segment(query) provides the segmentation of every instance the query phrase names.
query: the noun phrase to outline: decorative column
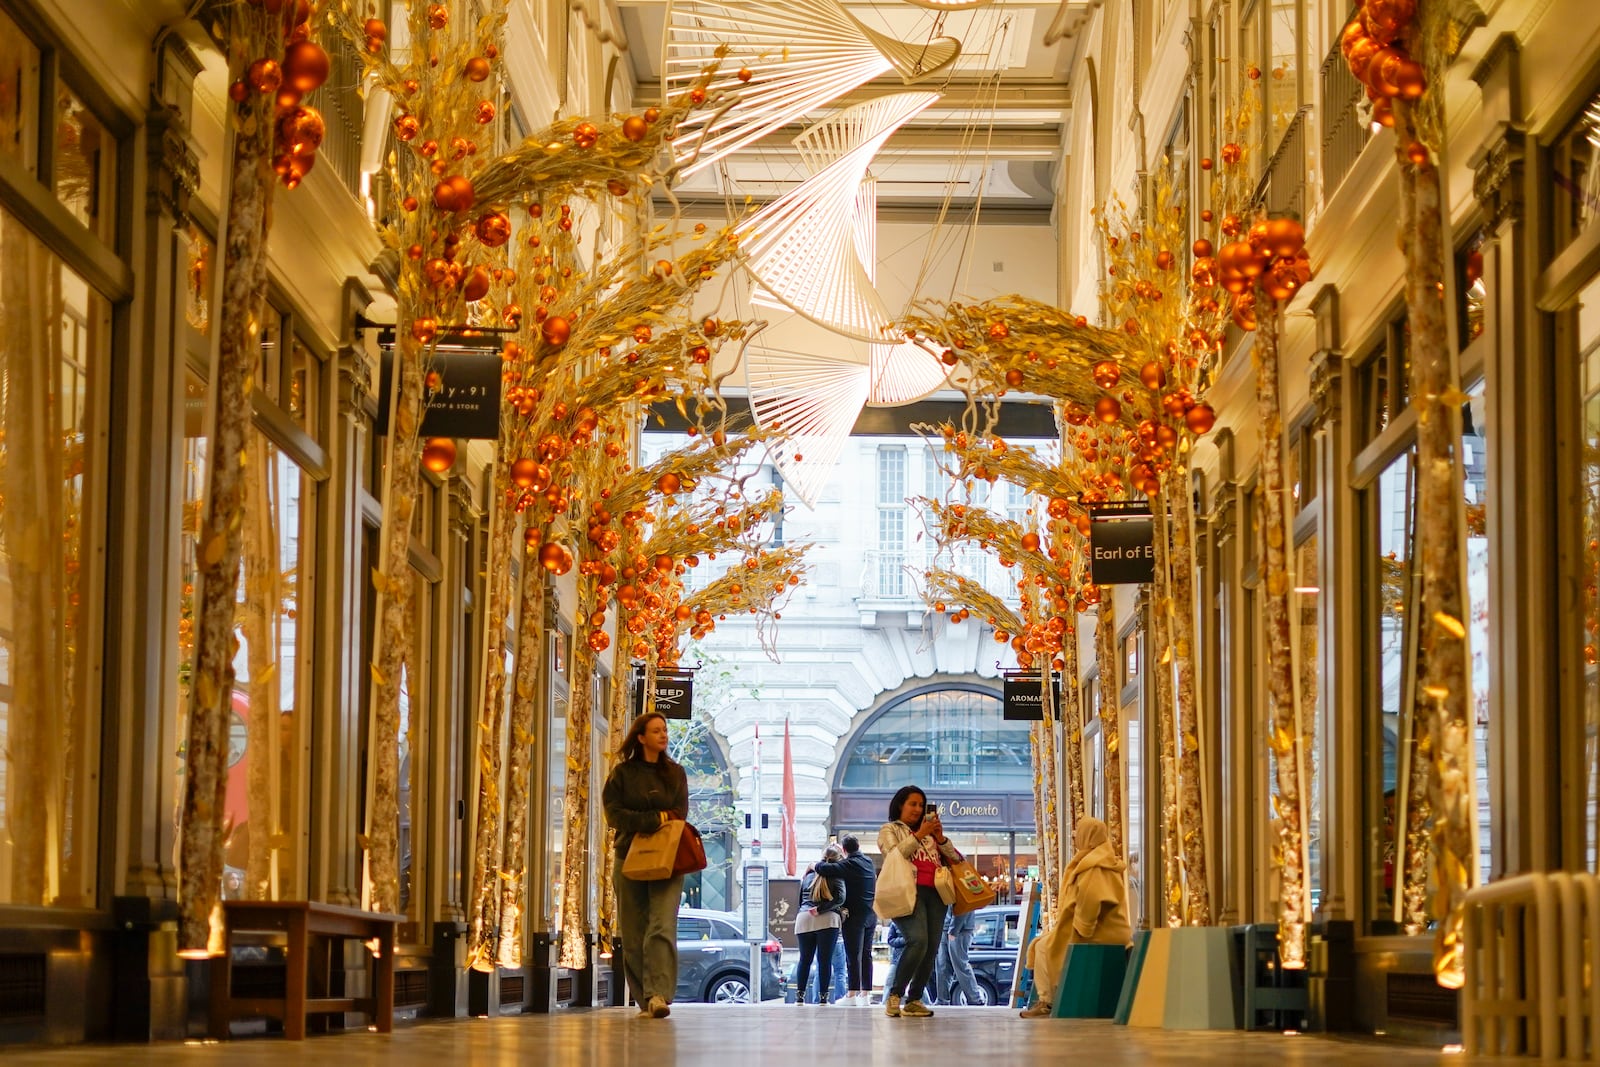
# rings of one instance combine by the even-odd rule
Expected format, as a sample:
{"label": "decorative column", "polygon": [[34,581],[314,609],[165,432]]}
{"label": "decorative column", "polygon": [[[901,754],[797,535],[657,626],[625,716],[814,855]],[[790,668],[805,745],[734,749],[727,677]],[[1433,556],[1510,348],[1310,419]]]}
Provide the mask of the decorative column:
{"label": "decorative column", "polygon": [[1316,672],[1324,714],[1313,742],[1320,759],[1321,826],[1320,877],[1323,890],[1316,919],[1351,919],[1352,902],[1360,899],[1362,833],[1362,674],[1363,598],[1339,595],[1339,591],[1360,588],[1362,529],[1358,499],[1349,486],[1348,472],[1356,447],[1346,392],[1352,386],[1341,349],[1338,291],[1331,285],[1323,287],[1309,303],[1316,322],[1317,346],[1311,365],[1312,427],[1318,489],[1317,597],[1318,657]]}
{"label": "decorative column", "polygon": [[[131,314],[129,356],[112,366],[111,439],[119,444],[108,452],[110,554],[107,567],[105,743],[112,771],[106,782],[115,799],[101,837],[115,848],[113,896],[111,1035],[121,1041],[178,1040],[185,1035],[183,966],[177,957],[176,782],[171,762],[181,742],[178,641],[185,365],[184,260],[179,230],[189,223],[188,205],[199,184],[198,156],[182,106],[152,98],[142,132],[145,167],[136,178],[135,198],[142,188],[144,210],[133,226],[132,262],[140,283]],[[170,93],[186,102],[200,62],[188,48],[176,43],[158,56]]]}
{"label": "decorative column", "polygon": [[1206,703],[1213,711],[1206,721],[1208,750],[1216,754],[1205,768],[1207,792],[1211,798],[1228,797],[1227,804],[1214,804],[1215,816],[1207,821],[1213,832],[1214,858],[1212,873],[1217,922],[1223,926],[1249,921],[1248,896],[1252,868],[1245,859],[1246,839],[1241,836],[1240,789],[1249,787],[1248,762],[1240,763],[1240,749],[1248,746],[1249,731],[1241,728],[1240,691],[1247,691],[1249,667],[1241,654],[1240,592],[1241,544],[1238,527],[1240,489],[1233,483],[1232,430],[1222,428],[1212,438],[1218,453],[1215,475],[1218,484],[1206,519],[1204,540],[1209,547],[1208,596],[1201,598],[1212,618],[1203,629],[1211,637],[1203,656]]}
{"label": "decorative column", "polygon": [[1574,658],[1563,664],[1564,643],[1554,636],[1578,632],[1579,620],[1569,622],[1560,603],[1564,579],[1558,516],[1572,506],[1562,480],[1549,477],[1563,460],[1556,440],[1571,418],[1564,410],[1581,387],[1576,367],[1560,368],[1534,297],[1541,268],[1536,213],[1528,211],[1540,164],[1523,122],[1519,44],[1512,34],[1504,34],[1492,46],[1470,75],[1482,90],[1484,127],[1490,132],[1474,159],[1473,192],[1484,213],[1483,278],[1486,295],[1484,330],[1488,440],[1486,463],[1493,504],[1486,517],[1489,540],[1489,742],[1487,755],[1492,807],[1497,814],[1490,872],[1493,877],[1563,867],[1563,859],[1581,861],[1581,828],[1563,846],[1560,815],[1561,776],[1548,772],[1564,762],[1560,741],[1563,695],[1582,692],[1584,663]]}
{"label": "decorative column", "polygon": [[[363,563],[367,504],[376,505],[362,485],[362,473],[370,451],[375,403],[371,390],[371,368],[361,336],[353,333],[337,351],[337,406],[329,447],[332,472],[326,491],[327,506],[318,529],[318,552],[323,580],[317,584],[317,712],[312,718],[313,750],[322,755],[313,763],[309,892],[312,899],[355,907],[361,904],[361,851],[358,843],[361,770],[360,719],[366,673],[363,604],[369,587]],[[348,285],[347,298],[353,305],[348,318],[370,299],[357,286]]]}

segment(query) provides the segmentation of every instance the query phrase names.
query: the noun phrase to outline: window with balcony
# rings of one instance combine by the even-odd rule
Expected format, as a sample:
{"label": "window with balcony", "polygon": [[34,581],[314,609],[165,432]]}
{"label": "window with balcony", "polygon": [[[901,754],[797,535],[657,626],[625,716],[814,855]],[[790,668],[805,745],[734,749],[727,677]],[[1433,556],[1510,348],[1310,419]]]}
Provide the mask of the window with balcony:
{"label": "window with balcony", "polygon": [[876,596],[886,599],[898,599],[907,595],[908,584],[905,570],[908,520],[907,489],[907,453],[905,447],[885,445],[877,449],[877,512],[876,519],[877,567]]}

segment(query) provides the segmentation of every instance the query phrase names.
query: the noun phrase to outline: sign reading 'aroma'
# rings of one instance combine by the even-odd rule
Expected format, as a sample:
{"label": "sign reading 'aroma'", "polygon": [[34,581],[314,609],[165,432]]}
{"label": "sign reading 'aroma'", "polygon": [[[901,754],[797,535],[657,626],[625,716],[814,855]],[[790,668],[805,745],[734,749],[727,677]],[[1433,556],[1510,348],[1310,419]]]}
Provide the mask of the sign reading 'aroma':
{"label": "sign reading 'aroma'", "polygon": [[1138,503],[1097,505],[1091,509],[1090,548],[1091,552],[1091,580],[1095,585],[1142,584],[1154,581],[1155,562],[1153,538],[1153,519],[1147,505]]}
{"label": "sign reading 'aroma'", "polygon": [[[1036,673],[1019,673],[1003,678],[1003,719],[1014,721],[1043,721],[1045,717],[1044,693],[1040,678]],[[1060,698],[1060,681],[1054,678],[1051,683],[1052,703],[1052,719],[1059,712]]]}

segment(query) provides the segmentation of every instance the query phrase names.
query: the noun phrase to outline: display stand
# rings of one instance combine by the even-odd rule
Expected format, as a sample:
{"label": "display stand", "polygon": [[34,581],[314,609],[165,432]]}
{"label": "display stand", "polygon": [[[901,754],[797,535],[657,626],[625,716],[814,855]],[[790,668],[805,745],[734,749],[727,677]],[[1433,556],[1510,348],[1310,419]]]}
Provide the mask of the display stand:
{"label": "display stand", "polygon": [[1025,1008],[1033,990],[1033,971],[1027,967],[1028,953],[1034,938],[1038,935],[1041,925],[1041,891],[1036,879],[1028,883],[1026,901],[1022,916],[1022,927],[1017,960],[1013,970],[1013,980],[1010,992],[1010,1003],[1013,1008]]}
{"label": "display stand", "polygon": [[1052,1002],[1052,1018],[1077,1018],[1110,1019],[1115,1017],[1130,955],[1129,950],[1122,945],[1074,944],[1068,946],[1059,986]]}
{"label": "display stand", "polygon": [[1157,1027],[1174,1030],[1234,1030],[1238,1013],[1239,985],[1235,975],[1231,947],[1232,934],[1227,928],[1187,927],[1151,931],[1128,1021],[1131,1026]]}
{"label": "display stand", "polygon": [[1135,933],[1134,940],[1114,1016],[1114,1022],[1118,1025],[1128,1025],[1133,1004],[1151,939],[1151,931],[1142,930]]}

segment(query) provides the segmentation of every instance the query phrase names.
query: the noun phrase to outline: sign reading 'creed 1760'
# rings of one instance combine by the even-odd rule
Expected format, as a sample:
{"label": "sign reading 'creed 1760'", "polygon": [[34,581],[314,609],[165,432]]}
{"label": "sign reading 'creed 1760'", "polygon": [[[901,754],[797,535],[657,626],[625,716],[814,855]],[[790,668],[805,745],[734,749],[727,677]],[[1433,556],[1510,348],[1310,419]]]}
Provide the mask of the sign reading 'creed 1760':
{"label": "sign reading 'creed 1760'", "polygon": [[1091,509],[1090,545],[1091,555],[1090,578],[1095,585],[1142,584],[1154,581],[1155,563],[1153,536],[1153,519],[1146,504],[1128,504],[1113,506],[1100,505]]}
{"label": "sign reading 'creed 1760'", "polygon": [[[693,675],[661,672],[656,675],[653,694],[654,700],[653,710],[668,719],[689,720],[692,716],[693,690]],[[645,681],[642,672],[634,675],[634,698],[635,714],[641,714],[646,710],[645,697]]]}

